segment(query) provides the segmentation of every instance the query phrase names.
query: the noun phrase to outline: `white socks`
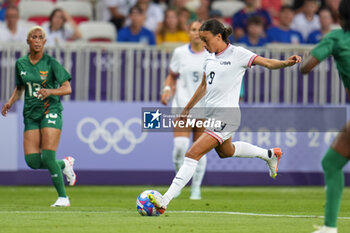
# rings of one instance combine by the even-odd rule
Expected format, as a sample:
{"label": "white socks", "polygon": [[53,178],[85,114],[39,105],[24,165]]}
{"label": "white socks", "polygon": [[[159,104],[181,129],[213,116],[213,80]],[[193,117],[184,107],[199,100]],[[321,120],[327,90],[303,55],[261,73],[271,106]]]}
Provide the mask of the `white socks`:
{"label": "white socks", "polygon": [[199,189],[200,189],[201,184],[205,173],[207,162],[207,157],[205,154],[198,162],[198,164],[194,174],[192,178],[192,184],[191,186],[192,190]]}
{"label": "white socks", "polygon": [[268,160],[270,158],[269,155],[269,151],[265,149],[261,148],[245,142],[239,141],[231,143],[234,145],[235,149],[235,151],[233,157],[239,157],[252,158],[256,157],[260,158],[264,160]]}
{"label": "white socks", "polygon": [[187,137],[174,137],[174,141],[173,156],[173,160],[175,167],[177,173],[183,164],[185,155],[190,143],[190,139]]}
{"label": "white socks", "polygon": [[199,161],[186,157],[184,158],[184,162],[183,164],[177,173],[171,185],[168,190],[164,195],[163,197],[164,205],[167,206],[168,204],[174,197],[189,181],[192,177],[196,169],[198,162]]}

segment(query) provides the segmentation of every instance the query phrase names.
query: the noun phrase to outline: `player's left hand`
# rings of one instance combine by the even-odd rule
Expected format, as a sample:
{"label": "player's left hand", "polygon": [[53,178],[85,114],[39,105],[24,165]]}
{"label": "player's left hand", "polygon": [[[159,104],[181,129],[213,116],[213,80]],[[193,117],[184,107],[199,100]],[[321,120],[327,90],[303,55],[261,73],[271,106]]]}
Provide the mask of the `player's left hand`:
{"label": "player's left hand", "polygon": [[297,55],[294,55],[290,57],[286,60],[286,65],[288,66],[292,66],[296,64],[296,63],[300,63],[302,60],[302,58],[301,57]]}
{"label": "player's left hand", "polygon": [[49,89],[41,89],[37,92],[38,94],[37,98],[43,100],[49,96],[51,95],[51,90]]}

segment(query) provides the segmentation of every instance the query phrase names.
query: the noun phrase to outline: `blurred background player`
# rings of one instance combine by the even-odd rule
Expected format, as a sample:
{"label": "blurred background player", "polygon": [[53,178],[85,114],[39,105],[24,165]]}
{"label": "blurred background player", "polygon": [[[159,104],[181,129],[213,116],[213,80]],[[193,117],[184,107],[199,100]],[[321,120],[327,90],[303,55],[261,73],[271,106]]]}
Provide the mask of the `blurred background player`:
{"label": "blurred background player", "polygon": [[257,46],[255,47],[265,46],[267,42],[267,39],[265,38],[264,29],[264,24],[260,17],[258,16],[253,16],[247,20],[247,34],[236,41],[238,42],[236,43],[243,43],[247,45],[248,46]]}
{"label": "blurred background player", "polygon": [[[54,9],[51,13],[49,17],[49,25],[43,27],[46,33],[46,45],[53,46],[63,45],[68,40],[74,40],[82,38],[82,36],[75,21],[72,18],[65,10],[59,9]],[[70,23],[67,26],[66,23]]]}
{"label": "blurred background player", "polygon": [[[199,31],[200,37],[204,43],[205,48],[211,53],[204,63],[204,72],[202,81],[195,93],[182,112],[181,116],[187,116],[192,108],[204,97],[207,119],[217,119],[221,121],[221,127],[207,127],[202,135],[195,141],[187,152],[183,164],[179,170],[167,192],[162,196],[149,195],[150,200],[158,209],[163,214],[167,206],[177,193],[186,185],[193,175],[201,157],[213,149],[215,149],[220,158],[237,157],[259,158],[265,160],[269,168],[270,177],[274,179],[277,175],[279,158],[280,160],[282,153],[281,148],[275,148],[267,150],[242,141],[232,142],[232,136],[238,128],[240,123],[239,102],[239,97],[242,79],[245,73],[246,69],[255,64],[271,69],[278,69],[294,65],[302,60],[300,57],[294,55],[284,61],[274,59],[270,59],[258,56],[249,50],[231,45],[228,38],[232,33],[232,28],[226,28],[222,23],[215,19],[204,22]],[[226,109],[230,110],[234,114],[227,116]]]}
{"label": "blurred background player", "polygon": [[[73,170],[74,158],[69,156],[62,160],[56,160],[56,152],[60,139],[62,124],[62,113],[63,108],[59,96],[71,94],[71,88],[70,84],[71,76],[55,59],[44,53],[45,37],[45,31],[40,26],[35,26],[29,30],[27,37],[27,42],[29,46],[29,54],[18,59],[16,63],[16,87],[7,103],[2,108],[1,112],[4,117],[12,106],[21,96],[25,92],[23,115],[24,119],[24,146],[25,160],[28,166],[33,169],[48,169],[50,173],[52,181],[58,194],[58,199],[51,207],[61,206],[66,207],[71,205],[66,193],[62,173],[62,169],[67,178],[69,185],[73,186],[76,181],[76,176]],[[61,85],[56,88],[57,84]]]}
{"label": "blurred background player", "polygon": [[156,44],[155,37],[154,33],[143,26],[145,21],[145,14],[141,7],[138,5],[134,5],[130,10],[129,15],[130,23],[131,21],[130,26],[123,27],[123,28],[118,31],[117,41],[120,42],[138,42],[149,45],[154,45]]}
{"label": "blurred background player", "polygon": [[[200,83],[203,72],[205,58],[210,54],[204,49],[203,43],[199,37],[199,29],[201,24],[198,20],[189,25],[189,31],[190,43],[179,47],[174,50],[170,63],[170,71],[165,81],[165,85],[163,93],[161,97],[161,102],[166,106],[172,94],[174,95],[172,103],[173,109],[181,109],[186,106],[186,105],[193,95]],[[174,137],[173,160],[177,173],[183,163],[185,155],[190,143],[190,135],[193,131],[193,141],[197,140],[204,130],[204,128],[193,127],[181,128],[174,128]],[[206,154],[198,161],[198,165],[192,179],[191,194],[190,199],[201,199],[201,194],[200,187],[204,176],[207,160]],[[199,103],[194,107],[199,108],[204,108],[203,103]]]}
{"label": "blurred background player", "polygon": [[266,33],[267,35],[267,39],[269,43],[285,43],[300,44],[304,42],[303,36],[302,35],[299,31],[291,29],[291,24],[293,20],[294,16],[294,9],[290,6],[286,5],[281,7],[279,14],[279,24],[278,26],[274,26],[269,28]]}
{"label": "blurred background player", "polygon": [[320,30],[316,30],[310,33],[307,40],[307,43],[314,44],[318,43],[325,35],[331,31],[331,28],[333,24],[333,19],[330,11],[328,8],[324,8],[319,11],[320,24],[321,26]]}
{"label": "blurred background player", "polygon": [[[326,196],[325,215],[324,226],[319,230],[313,233],[337,233],[337,219],[339,212],[342,194],[344,186],[344,177],[343,168],[348,162],[350,158],[350,120],[341,132],[337,136],[323,158],[322,163],[324,174],[326,189]],[[334,57],[340,77],[350,98],[350,12],[350,0],[342,0],[339,6],[340,20],[342,28],[334,30],[328,33],[315,48],[311,51],[311,55],[304,61],[301,68],[301,72],[305,74],[311,72],[315,66],[328,57],[332,55]]]}

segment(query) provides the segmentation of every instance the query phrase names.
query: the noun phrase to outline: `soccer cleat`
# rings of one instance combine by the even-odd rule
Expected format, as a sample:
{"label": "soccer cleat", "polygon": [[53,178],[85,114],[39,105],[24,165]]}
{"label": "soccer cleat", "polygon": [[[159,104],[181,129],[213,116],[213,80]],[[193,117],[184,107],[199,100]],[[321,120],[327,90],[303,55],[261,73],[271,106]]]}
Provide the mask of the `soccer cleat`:
{"label": "soccer cleat", "polygon": [[270,150],[272,154],[271,158],[270,158],[267,160],[266,161],[269,167],[269,173],[271,178],[275,179],[277,175],[279,161],[282,155],[282,152],[280,148],[272,148],[274,149],[270,149]]}
{"label": "soccer cleat", "polygon": [[192,191],[191,192],[190,199],[193,200],[199,200],[203,199],[201,197],[201,193],[200,188],[194,188],[190,190]]}
{"label": "soccer cleat", "polygon": [[324,227],[319,227],[319,229],[311,233],[335,233],[339,232],[337,230],[337,228],[333,227],[322,226]]}
{"label": "soccer cleat", "polygon": [[67,180],[69,184],[69,186],[74,186],[76,182],[76,175],[73,169],[75,159],[73,157],[69,156],[63,160],[65,164],[65,168],[63,169],[63,173],[66,177]]}
{"label": "soccer cleat", "polygon": [[165,212],[166,208],[167,207],[163,205],[163,197],[161,196],[156,195],[152,194],[148,194],[148,197],[150,201],[156,208],[159,213],[162,214]]}
{"label": "soccer cleat", "polygon": [[52,207],[68,207],[70,206],[70,202],[68,197],[58,197],[58,198],[55,203],[50,206]]}

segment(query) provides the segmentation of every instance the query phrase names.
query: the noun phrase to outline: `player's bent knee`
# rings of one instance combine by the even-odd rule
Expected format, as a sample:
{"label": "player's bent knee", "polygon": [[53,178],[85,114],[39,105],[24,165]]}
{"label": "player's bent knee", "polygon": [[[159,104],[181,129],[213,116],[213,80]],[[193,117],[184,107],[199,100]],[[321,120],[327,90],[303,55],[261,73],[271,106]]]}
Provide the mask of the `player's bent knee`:
{"label": "player's bent knee", "polygon": [[200,154],[194,152],[190,150],[186,152],[185,157],[191,158],[192,159],[199,160],[200,158]]}
{"label": "player's bent knee", "polygon": [[34,159],[32,158],[34,157],[29,156],[25,156],[25,160],[27,165],[32,169],[39,169],[41,167],[41,163],[40,160]]}
{"label": "player's bent knee", "polygon": [[218,149],[216,149],[216,151],[218,155],[221,159],[226,159],[224,158],[232,157],[232,154],[228,154]]}

